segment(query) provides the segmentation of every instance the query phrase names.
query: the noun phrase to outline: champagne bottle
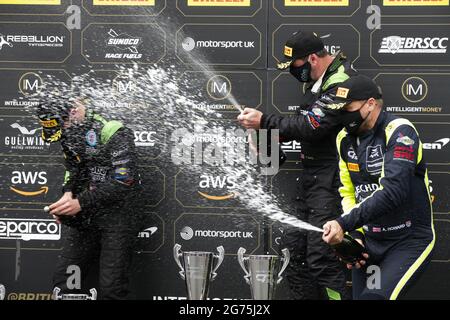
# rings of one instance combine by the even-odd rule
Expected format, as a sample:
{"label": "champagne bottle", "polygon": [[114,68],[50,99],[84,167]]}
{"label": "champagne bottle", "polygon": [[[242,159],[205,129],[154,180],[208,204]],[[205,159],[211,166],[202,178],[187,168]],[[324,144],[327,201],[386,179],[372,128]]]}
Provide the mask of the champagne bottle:
{"label": "champagne bottle", "polygon": [[363,254],[367,252],[364,247],[348,234],[345,234],[342,242],[338,244],[332,245],[333,250],[334,249],[335,253],[338,257],[342,259],[342,261],[348,264],[354,264],[360,260],[365,260]]}

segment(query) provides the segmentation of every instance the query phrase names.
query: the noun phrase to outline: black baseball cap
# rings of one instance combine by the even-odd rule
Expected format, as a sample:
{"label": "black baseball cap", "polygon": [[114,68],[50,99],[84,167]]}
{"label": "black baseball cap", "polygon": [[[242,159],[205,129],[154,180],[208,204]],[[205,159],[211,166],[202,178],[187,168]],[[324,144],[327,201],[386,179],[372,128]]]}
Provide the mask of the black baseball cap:
{"label": "black baseball cap", "polygon": [[40,123],[42,127],[42,132],[41,136],[44,141],[49,143],[57,141],[61,139],[62,134],[62,130],[64,123],[69,117],[69,113],[72,105],[66,102],[47,102],[40,103],[37,108],[37,113]]}
{"label": "black baseball cap", "polygon": [[335,98],[336,102],[340,102],[344,103],[343,105],[347,104],[353,101],[366,100],[370,98],[379,99],[383,96],[381,90],[375,82],[370,78],[364,75],[360,74],[349,78],[349,79],[338,85],[335,91]]}
{"label": "black baseball cap", "polygon": [[291,64],[291,63],[297,59],[304,58],[313,53],[319,52],[324,49],[324,43],[316,33],[312,32],[299,30],[292,35],[286,42],[284,49],[284,55],[286,59],[285,61],[280,63],[277,65],[278,69],[283,70],[287,69]]}

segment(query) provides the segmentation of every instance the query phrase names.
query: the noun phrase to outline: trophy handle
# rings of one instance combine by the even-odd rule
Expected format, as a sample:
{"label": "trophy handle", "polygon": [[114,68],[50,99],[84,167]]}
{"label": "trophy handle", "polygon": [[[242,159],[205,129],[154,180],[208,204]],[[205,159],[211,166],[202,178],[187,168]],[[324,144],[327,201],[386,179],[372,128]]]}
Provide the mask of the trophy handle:
{"label": "trophy handle", "polygon": [[0,285],[0,300],[4,300],[6,292],[5,286],[1,284]]}
{"label": "trophy handle", "polygon": [[225,251],[223,246],[219,246],[218,248],[217,246],[217,250],[219,254],[217,255],[214,254],[214,258],[215,256],[218,260],[217,264],[213,270],[211,276],[211,281],[215,280],[215,279],[217,275],[216,271],[220,266],[222,263],[224,259],[224,257]]}
{"label": "trophy handle", "polygon": [[185,280],[185,271],[180,261],[180,258],[182,255],[181,251],[180,253],[181,245],[177,244],[176,243],[173,249],[173,253],[175,261],[180,269],[179,273],[182,279]]}
{"label": "trophy handle", "polygon": [[250,275],[245,266],[244,261],[245,260],[249,258],[245,258],[244,255],[246,251],[246,249],[242,247],[240,247],[237,253],[237,257],[239,264],[244,272],[245,274],[244,278],[247,284],[250,284]]}
{"label": "trophy handle", "polygon": [[278,284],[282,281],[283,277],[281,276],[287,267],[290,261],[290,253],[288,249],[286,248],[282,250],[282,252],[284,257],[282,258],[284,261],[283,265],[279,273],[278,272],[278,277],[277,284]]}
{"label": "trophy handle", "polygon": [[61,300],[62,296],[59,295],[59,292],[62,290],[58,287],[55,287],[53,291],[53,300]]}
{"label": "trophy handle", "polygon": [[86,299],[90,300],[97,300],[97,290],[95,288],[91,288],[90,290],[91,296]]}

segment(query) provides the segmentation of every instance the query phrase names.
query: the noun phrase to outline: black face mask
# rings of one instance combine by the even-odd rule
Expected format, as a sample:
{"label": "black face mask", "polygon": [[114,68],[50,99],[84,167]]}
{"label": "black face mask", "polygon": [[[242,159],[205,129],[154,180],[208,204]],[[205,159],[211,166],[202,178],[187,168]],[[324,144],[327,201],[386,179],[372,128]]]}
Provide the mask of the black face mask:
{"label": "black face mask", "polygon": [[360,111],[363,106],[368,102],[366,101],[362,106],[360,109],[351,112],[345,111],[342,119],[342,123],[346,129],[349,134],[356,134],[356,133],[361,126],[364,121],[365,121],[370,114],[370,111],[369,113],[366,117],[366,118],[362,118]]}
{"label": "black face mask", "polygon": [[311,75],[311,65],[308,61],[299,67],[294,67],[291,63],[290,69],[290,73],[300,82],[309,82],[312,80]]}
{"label": "black face mask", "polygon": [[363,119],[361,115],[359,110],[351,112],[346,112],[343,116],[342,124],[343,124],[349,134],[356,134],[356,133],[364,121],[366,119]]}

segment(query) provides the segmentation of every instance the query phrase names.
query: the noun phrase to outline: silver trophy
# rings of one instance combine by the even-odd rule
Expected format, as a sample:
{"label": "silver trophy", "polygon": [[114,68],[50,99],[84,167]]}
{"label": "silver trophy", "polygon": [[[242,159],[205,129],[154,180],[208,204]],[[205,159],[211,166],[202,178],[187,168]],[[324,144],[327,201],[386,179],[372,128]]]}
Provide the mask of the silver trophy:
{"label": "silver trophy", "polygon": [[59,287],[55,287],[53,291],[53,300],[97,300],[97,291],[95,288],[91,288],[90,291],[90,295],[88,294],[59,294],[61,290]]}
{"label": "silver trophy", "polygon": [[0,285],[0,300],[4,300],[6,292],[5,286],[1,284]]}
{"label": "silver trophy", "polygon": [[[223,246],[217,247],[218,255],[217,255],[212,252],[193,251],[181,252],[181,245],[175,244],[173,250],[174,258],[180,269],[179,273],[181,277],[185,281],[187,292],[188,300],[206,300],[208,296],[210,282],[214,280],[217,275],[216,271],[223,262],[225,252]],[[214,260],[216,260],[214,267]]]}
{"label": "silver trophy", "polygon": [[276,287],[282,280],[282,274],[288,265],[290,260],[290,254],[288,249],[282,249],[283,257],[275,255],[244,255],[247,249],[240,247],[237,254],[238,261],[245,274],[244,278],[249,286],[250,284],[252,298],[255,300],[272,300],[275,295]]}

